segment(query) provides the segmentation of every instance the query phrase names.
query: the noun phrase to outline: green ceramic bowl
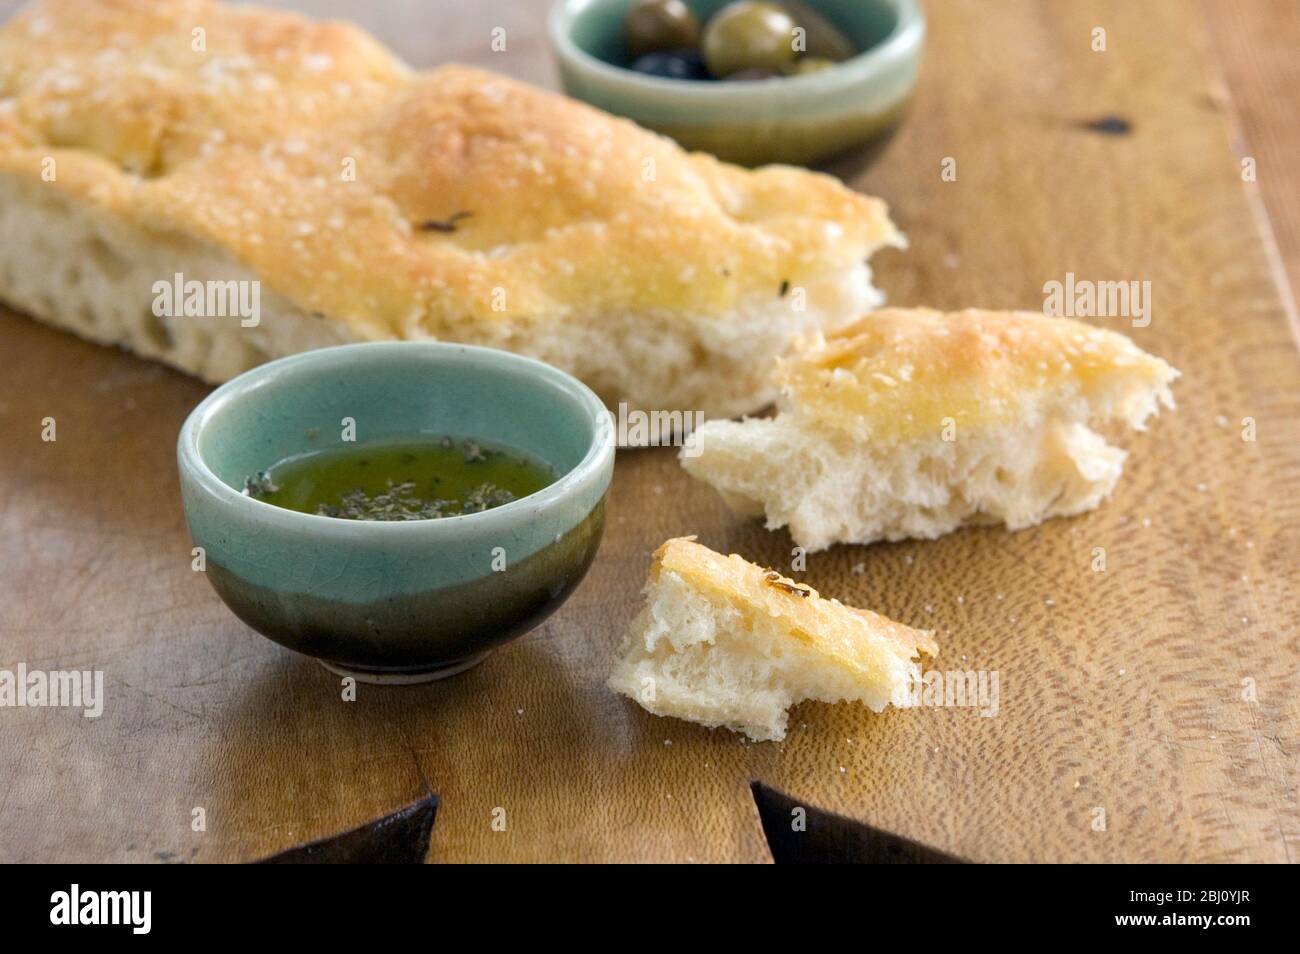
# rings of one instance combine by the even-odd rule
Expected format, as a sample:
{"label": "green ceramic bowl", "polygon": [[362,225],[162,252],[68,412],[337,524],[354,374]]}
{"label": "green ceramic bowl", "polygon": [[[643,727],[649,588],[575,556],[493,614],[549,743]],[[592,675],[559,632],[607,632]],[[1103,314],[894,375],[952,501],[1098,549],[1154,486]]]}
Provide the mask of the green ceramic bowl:
{"label": "green ceramic bowl", "polygon": [[[916,0],[804,0],[839,28],[863,52],[824,71],[809,75],[749,82],[676,80],[643,75],[618,65],[628,61],[622,38],[622,18],[633,0],[558,0],[549,14],[549,32],[563,86],[567,94],[671,136],[688,149],[708,151],[724,159],[749,165],[776,162],[810,165],[876,139],[893,130],[902,117],[916,79],[925,32],[925,20]],[[685,0],[703,22],[729,0]]]}
{"label": "green ceramic bowl", "polygon": [[[484,658],[490,650],[530,630],[559,606],[582,579],[598,548],[615,450],[604,405],[589,389],[571,376],[538,361],[491,349],[440,343],[395,342],[358,344],[318,350],[261,365],[215,390],[185,421],[178,440],[178,462],[186,518],[195,544],[205,549],[206,575],[225,603],[252,628],[283,645],[318,659],[331,670],[371,682],[420,682],[459,672]],[[387,522],[344,520],[283,509],[242,494],[244,478],[288,456],[338,445],[344,417],[355,419],[356,443],[421,433],[479,438],[529,451],[551,464],[561,479],[532,495],[482,513],[423,521]]]}

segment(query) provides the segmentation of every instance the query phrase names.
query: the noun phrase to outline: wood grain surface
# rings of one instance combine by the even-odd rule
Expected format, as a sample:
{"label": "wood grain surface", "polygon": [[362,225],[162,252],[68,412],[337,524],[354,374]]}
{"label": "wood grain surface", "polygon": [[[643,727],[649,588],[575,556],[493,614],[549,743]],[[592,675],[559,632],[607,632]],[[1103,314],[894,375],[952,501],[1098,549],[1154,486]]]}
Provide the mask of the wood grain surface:
{"label": "wood grain surface", "polygon": [[[1268,254],[1291,305],[1300,286],[1300,161],[1300,123],[1295,122],[1300,100],[1300,3],[1293,0],[1204,0],[1216,57],[1209,57],[1212,67],[1217,61],[1222,81],[1215,89],[1227,112],[1235,155],[1255,160],[1256,182],[1246,187]],[[1293,326],[1300,330],[1300,323],[1293,306],[1290,315]]]}
{"label": "wood grain surface", "polygon": [[[769,861],[749,783],[756,779],[807,804],[974,861],[1292,861],[1299,847],[1300,653],[1300,357],[1235,154],[1210,20],[1185,2],[984,3],[933,1],[926,64],[911,117],[876,165],[836,167],[858,187],[887,199],[912,248],[879,256],[878,279],[894,304],[1040,308],[1045,282],[1066,277],[1152,282],[1151,326],[1100,318],[1182,369],[1177,410],[1126,443],[1132,453],[1114,498],[1095,513],[1017,533],[970,529],[933,542],[836,548],[812,556],[800,576],[827,594],[939,632],[939,669],[997,670],[1001,683],[998,715],[941,707],[874,715],[857,705],[800,705],[785,743],[751,744],[731,733],[653,717],[602,687],[615,647],[635,610],[651,550],[680,533],[790,572],[791,539],[730,515],[710,488],[686,478],[669,449],[620,454],[601,555],[575,596],[543,626],[460,677],[420,688],[361,688],[357,702],[343,702],[337,678],[251,632],[226,610],[192,562],[175,479],[174,441],[183,418],[208,389],[189,378],[0,311],[0,667],[104,669],[108,699],[98,720],[69,709],[0,708],[0,861],[247,861],[362,824],[433,792],[440,797],[429,860]],[[539,4],[338,4],[330,12],[358,17],[413,63],[466,60],[553,86]],[[1128,134],[1096,132],[1087,123],[1111,115],[1128,121]],[[489,53],[489,29],[508,27],[507,53]],[[40,440],[42,418],[57,419],[57,442]],[[1107,29],[1107,52],[1091,51],[1091,30]],[[957,159],[957,181],[940,180],[944,157]],[[1256,421],[1257,441],[1242,441],[1242,418]],[[194,808],[206,810],[207,831],[192,831]],[[1096,547],[1106,548],[1106,571],[1092,570]]]}

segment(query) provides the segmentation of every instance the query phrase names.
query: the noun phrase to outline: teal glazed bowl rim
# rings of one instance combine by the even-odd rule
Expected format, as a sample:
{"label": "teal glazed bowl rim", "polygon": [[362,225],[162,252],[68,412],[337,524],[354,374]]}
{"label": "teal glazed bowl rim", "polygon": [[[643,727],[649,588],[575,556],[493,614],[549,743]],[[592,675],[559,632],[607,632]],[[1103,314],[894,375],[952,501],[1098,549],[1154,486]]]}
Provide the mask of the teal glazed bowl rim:
{"label": "teal glazed bowl rim", "polygon": [[891,8],[895,15],[894,28],[881,40],[850,58],[818,72],[763,81],[695,80],[650,76],[605,61],[580,48],[571,36],[573,23],[586,9],[611,0],[556,0],[548,15],[548,30],[555,53],[569,66],[595,77],[612,89],[626,93],[648,89],[679,96],[702,107],[715,107],[726,104],[763,104],[771,98],[773,86],[812,95],[841,93],[881,77],[914,55],[924,40],[926,23],[918,0],[874,0]]}
{"label": "teal glazed bowl rim", "polygon": [[[387,534],[410,537],[423,534],[432,541],[460,537],[465,533],[501,529],[523,510],[545,508],[593,480],[597,480],[616,450],[612,427],[608,427],[608,412],[601,400],[582,382],[549,364],[514,353],[486,347],[431,341],[427,342],[360,342],[317,349],[264,363],[219,386],[193,409],[183,424],[178,439],[178,462],[203,490],[231,506],[247,508],[271,521],[282,521],[288,530],[297,530],[311,535],[347,539]],[[476,356],[504,368],[534,374],[588,407],[595,425],[593,440],[584,457],[554,482],[528,496],[482,512],[428,520],[390,521],[348,520],[286,509],[251,497],[222,480],[205,461],[199,447],[200,436],[227,405],[261,389],[278,377],[306,367],[318,372],[346,369],[357,352],[381,357],[385,354],[408,356],[416,349],[435,354]]]}

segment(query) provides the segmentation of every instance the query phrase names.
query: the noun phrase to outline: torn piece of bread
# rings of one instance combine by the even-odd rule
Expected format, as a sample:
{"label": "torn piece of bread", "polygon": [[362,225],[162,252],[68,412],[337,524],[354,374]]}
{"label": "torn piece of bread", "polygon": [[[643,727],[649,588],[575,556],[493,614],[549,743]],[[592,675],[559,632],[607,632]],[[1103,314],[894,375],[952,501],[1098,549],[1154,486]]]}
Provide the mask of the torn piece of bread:
{"label": "torn piece of bread", "polygon": [[775,419],[709,422],[694,433],[692,455],[682,454],[685,470],[717,488],[734,510],[765,517],[770,530],[787,525],[795,542],[811,551],[837,543],[936,537],[968,523],[1002,523],[1012,530],[1091,509],[1112,492],[1126,456],[1092,427],[1112,423],[1141,430],[1160,404],[1174,407],[1169,385],[1179,373],[1165,362],[1142,351],[1122,334],[1038,313],[885,309],[815,343],[777,372],[782,394]]}
{"label": "torn piece of bread", "polygon": [[939,650],[930,632],[913,629],[868,611],[852,608],[735,555],[723,556],[689,538],[670,539],[655,552],[646,588],[647,604],[632,624],[619,661],[607,683],[610,689],[628,696],[654,714],[673,716],[712,727],[725,726],[758,741],[784,739],[788,706],[807,698],[827,702],[857,700],[879,713],[888,703],[906,704],[908,682],[916,677],[918,652],[934,656]]}
{"label": "torn piece of bread", "polygon": [[[498,347],[538,357],[581,377],[611,406],[728,416],[761,408],[774,397],[771,366],[796,334],[843,323],[880,303],[865,260],[878,248],[903,242],[879,200],[853,192],[832,177],[784,166],[745,171],[572,100],[483,70],[447,65],[429,72],[413,71],[358,28],[282,12],[196,0],[42,0],[0,28],[0,299],[58,327],[158,359],[215,383],[287,353],[347,341],[432,338]],[[261,282],[261,318],[255,327],[234,318],[155,316],[153,284],[178,274],[194,282]]]}

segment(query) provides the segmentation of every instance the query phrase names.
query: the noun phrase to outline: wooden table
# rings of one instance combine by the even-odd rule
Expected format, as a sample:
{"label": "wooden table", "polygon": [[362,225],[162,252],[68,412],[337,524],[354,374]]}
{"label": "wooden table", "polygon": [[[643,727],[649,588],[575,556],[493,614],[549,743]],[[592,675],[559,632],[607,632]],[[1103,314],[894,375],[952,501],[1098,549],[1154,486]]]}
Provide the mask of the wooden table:
{"label": "wooden table", "polygon": [[[934,542],[837,548],[810,558],[802,577],[827,594],[939,632],[940,668],[998,670],[1001,711],[988,719],[967,708],[870,713],[856,706],[799,706],[784,744],[749,744],[734,734],[653,717],[602,687],[614,648],[636,607],[650,551],[669,535],[695,533],[715,548],[786,567],[792,542],[728,514],[711,489],[687,479],[669,450],[620,454],[603,550],[585,583],[546,625],[459,678],[415,689],[364,688],[350,704],[326,670],[257,636],[226,611],[192,561],[177,494],[173,445],[181,420],[208,389],[184,376],[0,312],[0,667],[104,669],[108,702],[99,720],[64,709],[0,709],[0,860],[244,861],[353,827],[436,791],[441,799],[429,860],[768,860],[750,784],[755,778],[805,803],[976,861],[1290,861],[1297,853],[1300,660],[1300,364],[1287,301],[1260,236],[1258,195],[1243,187],[1217,51],[1238,41],[1206,30],[1224,14],[1183,3],[933,3],[926,66],[912,116],[880,161],[851,182],[888,200],[913,247],[879,256],[879,280],[896,304],[1040,307],[1047,280],[1150,280],[1154,320],[1133,337],[1183,370],[1177,408],[1137,438],[1115,498],[1095,513],[1025,531],[967,530]],[[417,65],[455,57],[552,85],[540,5],[496,2],[436,10],[405,4],[343,4]],[[1128,134],[1097,132],[1087,124],[1109,116],[1128,121]],[[507,53],[488,52],[492,25],[508,27]],[[40,441],[43,417],[58,419],[58,442]],[[940,180],[943,158],[957,159],[957,182]],[[1096,26],[1107,29],[1107,52],[1089,47]],[[1092,571],[1094,547],[1107,549],[1107,571]],[[1256,421],[1257,441],[1241,440],[1245,417]],[[203,807],[207,831],[193,831],[194,809]]]}

